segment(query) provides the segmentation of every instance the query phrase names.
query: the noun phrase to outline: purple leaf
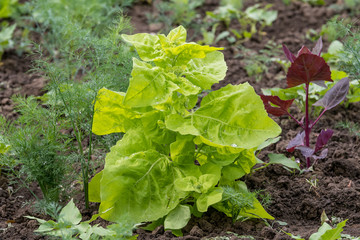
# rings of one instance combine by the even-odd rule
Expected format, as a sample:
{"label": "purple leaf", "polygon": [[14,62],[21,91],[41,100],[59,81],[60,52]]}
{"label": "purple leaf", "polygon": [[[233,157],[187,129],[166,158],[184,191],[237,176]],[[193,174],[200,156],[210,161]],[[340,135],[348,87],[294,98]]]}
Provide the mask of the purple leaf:
{"label": "purple leaf", "polygon": [[300,150],[302,155],[306,158],[312,157],[315,151],[311,148],[306,146],[300,146],[296,147],[296,149]]}
{"label": "purple leaf", "polygon": [[[277,96],[272,96],[260,95],[261,98],[264,104],[266,111],[270,114],[277,116],[287,115],[288,113],[288,109],[291,105],[293,103],[294,99],[288,100],[282,100]],[[269,103],[271,103],[275,105],[279,107],[277,107],[273,106]]]}
{"label": "purple leaf", "polygon": [[312,54],[312,53],[306,46],[302,46],[302,48],[298,51],[297,56],[298,57],[303,54]]}
{"label": "purple leaf", "polygon": [[313,83],[317,85],[322,87],[327,88],[327,84],[326,86],[325,81],[313,81]]}
{"label": "purple leaf", "polygon": [[[308,84],[315,81],[331,81],[332,83],[330,68],[323,58],[313,54],[304,53],[299,55],[291,65],[288,71],[287,76],[287,82],[288,88],[294,87],[304,83]],[[300,51],[306,52],[306,50],[302,50]]]}
{"label": "purple leaf", "polygon": [[327,143],[329,139],[330,139],[333,134],[333,131],[330,129],[326,130],[321,130],[321,131],[317,139],[317,140],[315,148],[315,153],[322,149]]}
{"label": "purple leaf", "polygon": [[313,155],[313,157],[312,155],[313,159],[318,160],[318,159],[322,159],[326,158],[326,157],[328,153],[328,149],[326,148],[327,149],[323,149],[320,154],[319,156]]}
{"label": "purple leaf", "polygon": [[295,55],[291,53],[289,49],[284,45],[282,45],[283,49],[284,52],[289,61],[292,63],[295,61],[296,57]]}
{"label": "purple leaf", "polygon": [[323,98],[317,101],[317,102],[312,105],[317,106],[321,106],[328,110],[334,107],[340,103],[345,99],[349,89],[349,82],[350,80],[346,77],[336,83],[331,89],[327,91]]}
{"label": "purple leaf", "polygon": [[323,46],[322,37],[320,37],[317,42],[315,46],[312,50],[312,53],[316,55],[320,56],[321,52]]}
{"label": "purple leaf", "polygon": [[286,149],[288,152],[292,152],[294,151],[296,147],[304,145],[305,131],[301,131],[303,132],[300,132],[291,140],[286,148]]}

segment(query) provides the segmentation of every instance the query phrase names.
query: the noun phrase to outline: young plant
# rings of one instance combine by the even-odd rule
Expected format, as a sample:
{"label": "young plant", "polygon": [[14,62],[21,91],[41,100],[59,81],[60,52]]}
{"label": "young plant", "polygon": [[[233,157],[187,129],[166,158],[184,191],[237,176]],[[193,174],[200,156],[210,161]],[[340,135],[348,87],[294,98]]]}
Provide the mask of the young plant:
{"label": "young plant", "polygon": [[[324,222],[317,232],[312,234],[309,239],[310,240],[323,240],[321,239],[331,240],[344,239],[340,232],[342,232],[347,220],[345,220],[336,225],[335,229],[334,227],[333,229],[328,223]],[[306,240],[300,236],[296,236],[290,233],[288,233],[284,232],[289,236],[293,238],[291,239],[302,240]]]}
{"label": "young plant", "polygon": [[132,237],[132,226],[120,226],[119,224],[115,224],[109,225],[106,229],[102,227],[98,226],[99,224],[93,226],[89,224],[98,218],[98,214],[95,215],[88,221],[81,222],[82,218],[81,214],[79,210],[75,205],[72,198],[71,201],[63,208],[55,221],[51,220],[46,221],[42,219],[30,216],[26,216],[27,218],[37,220],[41,224],[35,232],[45,235],[55,237],[61,237],[61,239],[77,239],[77,237],[83,240],[95,239],[99,239],[100,236],[104,238],[101,239],[118,239],[122,240],[129,239],[136,239],[136,236]]}
{"label": "young plant", "polygon": [[[187,224],[191,213],[196,214],[204,212],[211,206],[238,220],[242,217],[252,217],[271,218],[254,197],[248,200],[225,203],[228,199],[223,194],[231,188],[240,193],[237,197],[249,196],[245,183],[236,180],[249,173],[256,162],[255,152],[258,146],[267,139],[278,136],[280,128],[267,114],[260,98],[248,83],[235,86],[229,85],[219,90],[211,92],[201,100],[201,105],[197,107],[198,95],[225,77],[227,68],[221,48],[202,46],[192,42],[186,42],[187,31],[181,26],[171,31],[167,36],[162,34],[154,35],[143,33],[132,35],[122,35],[125,41],[134,45],[141,59],[133,59],[133,68],[127,93],[111,91],[105,88],[100,90],[95,105],[95,113],[92,131],[99,136],[117,132],[125,132],[124,136],[107,154],[104,170],[97,174],[90,183],[90,200],[100,202],[99,215],[106,220],[117,222],[125,221],[134,223],[154,221],[164,225],[166,229],[179,230]],[[238,208],[233,205],[239,203]]]}
{"label": "young plant", "polygon": [[0,60],[1,60],[3,53],[7,50],[13,47],[14,43],[13,38],[13,34],[16,27],[16,24],[14,24],[10,26],[5,26],[0,28]]}
{"label": "young plant", "polygon": [[319,106],[323,107],[323,111],[319,115],[313,122],[310,118],[309,93],[309,87],[311,82],[326,87],[324,81],[328,81],[332,82],[330,68],[320,55],[322,47],[321,37],[312,51],[304,46],[300,49],[297,55],[292,54],[284,44],[283,48],[284,52],[291,64],[287,74],[287,82],[288,88],[296,87],[300,85],[304,84],[305,96],[305,115],[303,119],[299,121],[294,116],[289,113],[289,108],[295,99],[283,100],[276,96],[269,96],[261,95],[263,102],[268,113],[277,116],[287,115],[293,119],[303,130],[297,134],[295,138],[291,140],[287,147],[287,151],[292,152],[296,149],[300,150],[302,155],[306,158],[306,169],[312,166],[311,158],[315,160],[326,158],[328,150],[323,148],[331,137],[334,132],[330,129],[322,130],[317,138],[316,144],[314,148],[310,148],[310,135],[313,128],[326,111],[331,109],[337,105],[345,99],[349,88],[349,78],[344,78],[338,82],[325,94],[323,98],[314,103],[313,106]]}

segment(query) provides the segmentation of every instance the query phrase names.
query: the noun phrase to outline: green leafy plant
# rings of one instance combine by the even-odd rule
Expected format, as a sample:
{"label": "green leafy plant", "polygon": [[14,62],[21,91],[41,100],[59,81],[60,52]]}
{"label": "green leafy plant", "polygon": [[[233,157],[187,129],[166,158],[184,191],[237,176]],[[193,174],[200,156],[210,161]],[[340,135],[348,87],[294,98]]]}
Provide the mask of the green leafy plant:
{"label": "green leafy plant", "polygon": [[11,49],[14,45],[13,38],[13,34],[16,27],[16,24],[12,24],[14,25],[1,27],[0,32],[0,61],[2,57],[2,56],[5,51],[6,50]]}
{"label": "green leafy plant", "polygon": [[153,5],[158,9],[158,13],[154,14],[147,14],[148,22],[153,23],[159,23],[164,25],[165,32],[169,32],[175,25],[182,25],[186,27],[189,27],[197,24],[195,20],[199,18],[200,15],[197,13],[196,9],[203,4],[204,0],[173,0],[169,1],[162,1]]}
{"label": "green leafy plant", "polygon": [[12,16],[16,10],[19,4],[18,5],[18,0],[2,0],[0,3],[0,19],[4,18],[8,18]]}
{"label": "green leafy plant", "polygon": [[[343,239],[341,235],[341,231],[342,232],[347,220],[344,221],[336,225],[336,227],[332,228],[327,222],[323,223],[316,233],[314,233],[310,236],[309,240],[320,240],[324,239],[329,240]],[[299,237],[301,236],[294,236],[294,235],[290,233],[285,233],[294,239],[299,240],[304,240],[306,239]]]}
{"label": "green leafy plant", "polygon": [[[234,182],[251,171],[252,167],[256,164],[255,152],[258,146],[267,139],[275,137],[281,132],[279,126],[268,117],[260,98],[248,83],[235,86],[229,85],[219,90],[211,92],[201,100],[201,105],[197,107],[198,95],[225,77],[227,68],[220,48],[199,45],[192,42],[186,42],[186,31],[181,25],[166,35],[153,35],[144,33],[132,35],[122,35],[123,39],[134,46],[142,60],[133,59],[133,68],[129,87],[126,93],[102,89],[98,92],[92,131],[99,136],[117,132],[125,132],[124,136],[111,150],[107,155],[104,170],[94,176],[90,184],[90,200],[100,203],[99,211],[101,217],[109,221],[137,223],[151,221],[158,221],[165,224],[165,229],[174,228],[179,229],[186,225],[190,213],[196,214],[207,211],[210,205],[233,217],[234,212],[222,204],[224,189],[230,187],[243,193],[247,191],[245,184],[240,181]],[[254,197],[251,208],[243,207],[237,217],[252,217],[271,218]]]}
{"label": "green leafy plant", "polygon": [[310,120],[309,92],[310,81],[320,86],[325,87],[324,81],[328,81],[332,82],[330,68],[326,63],[324,59],[320,57],[322,46],[322,40],[320,38],[312,51],[303,46],[296,55],[292,54],[285,45],[283,48],[285,55],[290,60],[291,64],[287,74],[287,82],[288,88],[294,87],[305,84],[305,117],[300,121],[294,118],[289,112],[289,108],[295,99],[287,100],[282,100],[277,96],[269,96],[261,95],[263,102],[268,113],[277,116],[287,115],[295,121],[303,130],[297,134],[295,138],[290,141],[287,147],[287,151],[292,152],[296,149],[300,150],[301,154],[306,158],[306,168],[308,169],[312,166],[311,159],[316,160],[326,158],[328,149],[323,149],[326,144],[334,132],[330,129],[322,130],[317,138],[316,144],[314,148],[310,148],[310,136],[312,129],[326,111],[335,107],[345,99],[349,88],[349,78],[344,78],[339,81],[319,100],[312,105],[320,106],[324,109],[314,121]]}
{"label": "green leafy plant", "polygon": [[97,225],[100,225],[98,224],[91,226],[90,223],[97,219],[98,215],[95,215],[88,221],[81,222],[82,218],[81,213],[75,205],[72,199],[60,212],[56,220],[57,221],[50,220],[46,221],[42,219],[30,216],[26,216],[27,218],[37,220],[41,224],[35,232],[45,235],[55,237],[59,237],[62,239],[83,239],[81,240],[97,239],[100,237],[104,237],[101,239],[117,239],[121,240],[126,239],[136,239],[136,236],[132,237],[132,226],[122,226],[118,224],[109,225],[106,229]]}
{"label": "green leafy plant", "polygon": [[[237,39],[244,40],[250,39],[253,35],[257,34],[262,35],[264,34],[263,30],[265,26],[269,26],[276,20],[277,16],[277,11],[270,9],[272,5],[268,4],[262,7],[260,4],[255,4],[242,11],[242,0],[239,4],[238,1],[229,1],[223,1],[219,8],[210,13],[210,11],[206,13],[208,17],[216,22],[224,22],[229,30]],[[240,25],[240,29],[236,29],[230,26],[232,19],[236,19]],[[232,38],[228,38],[229,40]]]}

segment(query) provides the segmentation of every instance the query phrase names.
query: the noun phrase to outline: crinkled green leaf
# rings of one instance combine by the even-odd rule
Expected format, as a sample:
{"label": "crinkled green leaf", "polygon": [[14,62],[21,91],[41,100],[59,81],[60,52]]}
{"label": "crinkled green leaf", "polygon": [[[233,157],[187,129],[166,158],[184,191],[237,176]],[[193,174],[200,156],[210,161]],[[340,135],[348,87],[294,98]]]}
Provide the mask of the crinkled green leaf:
{"label": "crinkled green leaf", "polygon": [[191,217],[190,207],[186,205],[179,205],[169,213],[165,219],[164,224],[164,228],[167,229],[180,229],[186,226]]}
{"label": "crinkled green leaf", "polygon": [[182,134],[200,135],[206,139],[219,145],[250,149],[259,145],[267,139],[278,136],[281,131],[281,129],[267,114],[260,98],[249,84],[245,83],[237,86],[229,85],[219,90],[209,93],[203,100],[199,109],[183,119],[178,116],[171,116],[165,121],[166,125],[170,130],[177,131]]}
{"label": "crinkled green leaf", "polygon": [[124,218],[129,222],[135,223],[147,221],[153,221],[168,214],[171,210],[175,208],[179,202],[186,194],[176,191],[174,185],[175,180],[184,176],[173,166],[168,157],[153,150],[135,153],[127,157],[119,157],[119,148],[117,144],[106,157],[106,165],[103,171],[103,176],[101,180],[101,200],[100,209],[101,217],[110,221],[119,221]]}
{"label": "crinkled green leaf", "polygon": [[147,137],[149,139],[154,142],[161,144],[170,144],[170,143],[175,141],[176,135],[174,132],[170,131],[165,127],[164,118],[164,113],[161,111],[152,111],[144,114],[143,114],[141,119],[144,131],[144,133]]}
{"label": "crinkled green leaf", "polygon": [[201,58],[205,58],[207,54],[218,50],[222,50],[224,48],[219,48],[207,46],[203,46],[195,43],[185,43],[173,48],[169,48],[165,50],[172,55],[176,56],[176,65],[184,65],[188,63],[191,59]]}
{"label": "crinkled green leaf", "polygon": [[162,57],[163,53],[162,47],[158,36],[146,33],[141,33],[137,34],[131,35],[122,34],[121,37],[127,42],[133,45],[137,51],[141,59],[145,61],[152,61],[158,58]]}
{"label": "crinkled green leaf", "polygon": [[117,132],[125,132],[129,127],[133,126],[134,122],[130,120],[140,117],[140,115],[128,107],[124,106],[123,101],[125,93],[120,92],[116,92],[103,88],[99,90],[94,108],[94,114],[93,119],[92,132],[98,135],[104,135]]}
{"label": "crinkled green leaf", "polygon": [[194,164],[195,156],[195,145],[193,141],[194,137],[190,135],[185,136],[181,135],[177,135],[176,139],[177,140],[170,144],[170,153],[172,161],[173,161],[178,164],[188,164],[192,165]]}
{"label": "crinkled green leaf", "polygon": [[164,69],[158,67],[154,67],[150,64],[140,61],[134,58],[133,61],[133,69],[131,75],[130,84],[125,96],[124,102],[125,106],[134,107],[143,107],[160,104],[166,101],[171,96],[173,91],[179,88],[171,81],[177,77],[173,74],[171,74],[164,71]]}
{"label": "crinkled green leaf", "polygon": [[69,203],[61,210],[58,221],[61,222],[68,223],[74,225],[79,224],[82,218],[81,214],[77,207],[75,205],[73,201],[73,199],[71,199]]}
{"label": "crinkled green leaf", "polygon": [[187,64],[187,69],[181,74],[187,79],[195,85],[200,87],[203,89],[211,89],[211,86],[215,83],[217,83],[225,78],[227,69],[226,63],[224,60],[224,55],[220,52],[216,51],[207,54],[205,58],[191,59]]}
{"label": "crinkled green leaf", "polygon": [[215,189],[211,191],[200,195],[196,202],[197,209],[201,212],[206,212],[209,206],[210,206],[221,201],[222,200],[222,196],[223,190],[220,188],[215,188]]}

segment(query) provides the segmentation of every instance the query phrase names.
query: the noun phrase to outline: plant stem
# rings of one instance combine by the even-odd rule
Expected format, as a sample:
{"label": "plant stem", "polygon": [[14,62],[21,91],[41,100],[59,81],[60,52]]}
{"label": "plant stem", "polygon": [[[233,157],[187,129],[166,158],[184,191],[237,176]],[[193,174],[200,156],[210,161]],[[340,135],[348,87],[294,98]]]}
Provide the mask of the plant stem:
{"label": "plant stem", "polygon": [[326,107],[312,124],[311,124],[310,128],[311,130],[314,126],[322,116],[327,110]]}
{"label": "plant stem", "polygon": [[304,125],[300,122],[288,112],[287,111],[288,116],[292,118],[298,125],[300,125],[301,128],[305,129]]}
{"label": "plant stem", "polygon": [[[305,124],[304,128],[305,132],[305,146],[308,147],[310,146],[310,135],[311,129],[310,125],[309,112],[309,105],[308,101],[309,91],[309,84],[308,82],[305,86],[306,95],[305,106]],[[306,160],[306,165],[308,169],[310,166],[310,157],[307,157]]]}

